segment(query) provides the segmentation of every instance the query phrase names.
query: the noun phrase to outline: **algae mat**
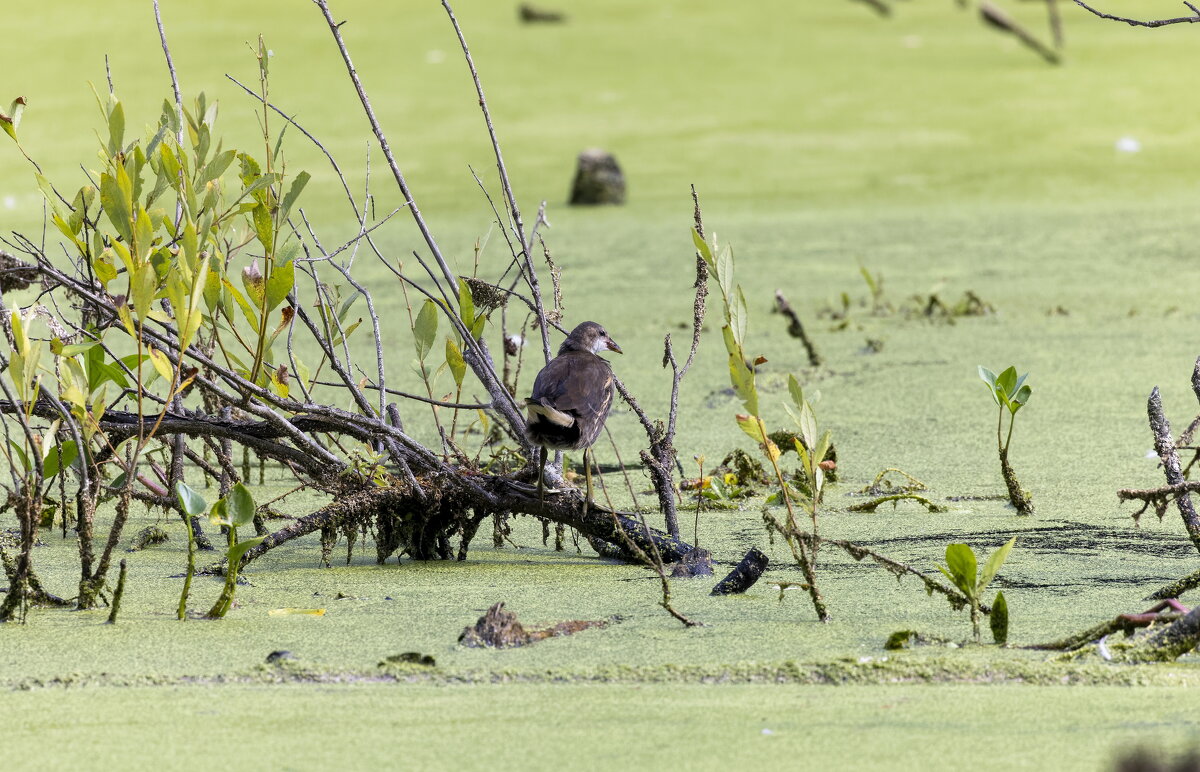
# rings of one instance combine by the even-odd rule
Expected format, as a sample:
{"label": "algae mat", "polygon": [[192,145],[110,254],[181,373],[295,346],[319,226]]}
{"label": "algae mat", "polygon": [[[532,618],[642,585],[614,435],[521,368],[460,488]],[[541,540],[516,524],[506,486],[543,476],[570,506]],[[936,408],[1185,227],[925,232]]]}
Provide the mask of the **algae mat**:
{"label": "algae mat", "polygon": [[1097,770],[1110,763],[1116,753],[1151,742],[1171,755],[1200,739],[1196,702],[1164,688],[1054,688],[1032,700],[1028,688],[1009,686],[788,687],[716,685],[574,686],[546,685],[473,686],[331,686],[314,689],[285,685],[34,692],[6,695],[0,711],[5,721],[5,767],[10,770],[89,768],[172,770],[197,768],[200,759],[228,770],[306,770],[368,768],[495,770],[562,769],[663,769],[727,770],[733,768],[908,770],[958,769],[978,763],[990,770]]}
{"label": "algae mat", "polygon": [[[801,371],[839,445],[843,482],[830,493],[825,533],[864,542],[930,571],[952,540],[990,549],[1017,533],[1018,546],[998,581],[1012,604],[1014,642],[1032,644],[1141,607],[1144,593],[1195,568],[1196,557],[1175,519],[1132,527],[1113,490],[1159,483],[1144,419],[1144,396],[1157,383],[1177,425],[1195,414],[1188,378],[1195,353],[1196,146],[1200,138],[1187,66],[1195,61],[1194,31],[1146,33],[1069,16],[1069,65],[1052,71],[952,7],[904,5],[893,24],[869,18],[858,4],[610,2],[580,5],[564,28],[516,29],[510,5],[465,1],[458,10],[476,47],[520,196],[551,199],[551,245],[562,264],[571,318],[601,317],[629,353],[617,367],[653,413],[663,412],[662,335],[691,317],[688,182],[698,182],[710,228],[734,244],[752,312],[751,344],[770,360],[760,380],[779,422],[786,372]],[[1044,653],[969,647],[884,654],[881,642],[900,627],[956,639],[967,636],[966,617],[875,568],[825,551],[820,575],[835,621],[818,626],[800,596],[780,600],[766,582],[742,598],[709,599],[707,582],[674,584],[678,606],[708,626],[686,632],[656,608],[655,583],[640,569],[542,548],[536,525],[521,521],[510,546],[492,550],[484,533],[467,563],[378,565],[360,549],[351,566],[319,569],[312,538],[256,563],[224,623],[175,623],[183,533],[175,522],[140,513],[126,534],[157,522],[172,541],[133,556],[121,623],[103,627],[103,613],[33,612],[27,626],[0,629],[6,768],[53,766],[311,768],[400,764],[416,767],[730,767],[742,758],[819,768],[956,769],[966,754],[999,769],[1100,769],[1132,742],[1184,748],[1195,743],[1197,658],[1166,667],[1049,664]],[[441,12],[348,1],[346,33],[427,215],[464,268],[489,219],[465,167],[491,168],[474,103]],[[105,50],[135,126],[152,117],[167,89],[144,2],[78,8],[71,24],[45,24],[38,3],[17,0],[9,87],[27,94],[26,144],[55,180],[70,179],[92,151],[94,115],[83,79],[101,82]],[[253,143],[253,119],[221,73],[252,70],[241,42],[264,30],[276,51],[274,95],[346,158],[360,157],[366,132],[319,22],[271,3],[163,4],[185,88],[219,97],[232,144]],[[1021,520],[995,500],[949,500],[999,492],[990,407],[974,365],[1031,369],[1035,395],[1020,421],[1012,459],[1040,510]],[[716,459],[739,442],[720,344],[709,331],[685,393],[678,447]],[[613,619],[611,626],[509,652],[460,650],[455,635],[499,599],[535,626],[570,619]],[[621,210],[557,212],[580,143],[614,148],[631,176],[631,203]],[[897,307],[936,292],[949,302],[974,289],[999,313],[950,325],[863,309],[859,263],[885,275],[885,300]],[[700,537],[726,568],[751,544],[771,551],[774,579],[796,580],[784,549],[767,546],[756,506],[704,514]],[[847,513],[848,494],[893,464],[922,477],[949,512],[933,515],[907,506],[870,515]],[[0,156],[5,229],[35,225],[42,209],[23,158]],[[800,308],[829,364],[813,372],[767,308],[777,286]],[[323,160],[297,142],[291,160],[316,174],[307,203],[317,226],[347,230]],[[34,558],[52,592],[72,594],[74,544],[47,533]],[[377,667],[380,660],[410,650],[436,658],[432,672]],[[632,416],[616,413],[610,422],[623,449],[643,442]],[[851,324],[842,328],[816,311],[851,295]],[[400,231],[379,240],[404,255],[417,240]],[[211,603],[218,583],[200,579],[192,606]],[[285,648],[297,657],[280,669],[263,665],[267,653]],[[325,608],[323,617],[269,615],[277,608]],[[403,313],[395,292],[377,298],[387,319]],[[232,736],[258,756],[240,760],[220,744]],[[321,502],[299,497],[284,512],[300,516]],[[1136,155],[1113,150],[1125,134],[1143,143]],[[1013,11],[1031,25],[1041,17],[1023,6]],[[273,476],[261,497],[284,490]]]}

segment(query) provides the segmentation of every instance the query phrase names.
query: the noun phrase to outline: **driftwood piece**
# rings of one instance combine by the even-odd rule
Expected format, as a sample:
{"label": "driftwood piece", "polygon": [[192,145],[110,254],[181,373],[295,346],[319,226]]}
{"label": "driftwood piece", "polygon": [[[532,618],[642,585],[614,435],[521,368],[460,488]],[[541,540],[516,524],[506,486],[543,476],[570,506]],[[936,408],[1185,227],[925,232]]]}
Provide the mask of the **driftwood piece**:
{"label": "driftwood piece", "polygon": [[1135,614],[1121,614],[1111,620],[1105,621],[1086,630],[1056,641],[1029,646],[1030,649],[1041,650],[1074,651],[1114,633],[1123,632],[1128,635],[1138,628],[1144,628],[1156,622],[1175,621],[1187,613],[1188,609],[1174,599],[1168,599],[1141,613]]}
{"label": "driftwood piece", "polygon": [[988,25],[1001,31],[1014,35],[1020,42],[1043,58],[1047,62],[1053,64],[1061,63],[1058,53],[1043,43],[1028,30],[999,8],[987,0],[982,0],[979,5],[980,18]]}
{"label": "driftwood piece", "polygon": [[1196,648],[1200,641],[1200,605],[1162,630],[1152,635],[1148,640],[1124,653],[1122,659],[1135,662],[1162,662],[1173,661]]}
{"label": "driftwood piece", "polygon": [[819,366],[822,361],[806,331],[798,315],[787,300],[780,289],[776,289],[775,298],[777,310],[788,320],[788,330],[789,335],[800,340],[806,351],[810,366],[815,367]]}
{"label": "driftwood piece", "polygon": [[560,12],[535,6],[529,3],[523,3],[518,6],[518,17],[521,22],[526,24],[545,23],[562,23],[566,21],[566,15]]}
{"label": "driftwood piece", "polygon": [[768,556],[756,547],[749,550],[733,571],[714,587],[710,594],[715,595],[740,594],[746,591],[755,584],[767,568],[769,561]]}
{"label": "driftwood piece", "polygon": [[524,628],[513,612],[505,611],[505,602],[499,602],[490,607],[483,616],[478,619],[475,624],[464,629],[458,639],[459,644],[469,647],[483,647],[504,648],[522,646],[530,642],[531,636]]}
{"label": "driftwood piece", "polygon": [[577,167],[569,201],[570,205],[581,205],[624,204],[626,197],[626,180],[614,155],[601,149],[593,148],[582,151],[577,158]]}
{"label": "driftwood piece", "polygon": [[1179,597],[1190,590],[1200,587],[1200,571],[1198,571],[1162,587],[1146,596],[1144,600],[1160,600]]}
{"label": "driftwood piece", "polygon": [[[581,495],[572,489],[548,495],[540,502],[535,487],[500,477],[479,475],[473,478],[478,485],[467,491],[443,491],[425,490],[426,498],[438,498],[433,493],[457,495],[474,495],[480,497],[479,508],[487,511],[532,514],[572,527],[586,536],[623,546],[627,539],[648,552],[656,547],[665,561],[677,561],[693,549],[691,545],[640,523],[633,515],[609,510],[594,502],[584,509]],[[296,520],[271,534],[244,555],[241,563],[243,567],[272,549],[284,543],[317,531],[339,527],[348,522],[364,522],[381,512],[396,512],[415,507],[421,511],[429,508],[413,499],[413,494],[398,486],[380,488],[372,487],[341,495],[322,509]],[[459,483],[456,477],[446,477],[436,481],[449,487]]]}
{"label": "driftwood piece", "polygon": [[[1171,486],[1179,486],[1185,483],[1179,458],[1171,433],[1169,423],[1163,412],[1160,391],[1156,386],[1152,391],[1147,404],[1147,409],[1150,427],[1154,435],[1155,449],[1163,465],[1167,483]],[[1200,551],[1200,519],[1187,491],[1175,495],[1176,504],[1193,545]],[[1194,384],[1197,377],[1195,373],[1200,371],[1200,362],[1193,374]]]}
{"label": "driftwood piece", "polygon": [[882,17],[891,17],[891,7],[881,0],[856,0],[869,7]]}
{"label": "driftwood piece", "polygon": [[507,648],[523,646],[551,637],[557,637],[569,635],[588,629],[607,626],[609,621],[597,620],[571,620],[558,623],[548,628],[530,631],[525,629],[513,612],[505,610],[505,602],[499,602],[490,607],[487,611],[475,624],[464,629],[457,640],[461,645],[474,648],[490,647],[495,648]]}

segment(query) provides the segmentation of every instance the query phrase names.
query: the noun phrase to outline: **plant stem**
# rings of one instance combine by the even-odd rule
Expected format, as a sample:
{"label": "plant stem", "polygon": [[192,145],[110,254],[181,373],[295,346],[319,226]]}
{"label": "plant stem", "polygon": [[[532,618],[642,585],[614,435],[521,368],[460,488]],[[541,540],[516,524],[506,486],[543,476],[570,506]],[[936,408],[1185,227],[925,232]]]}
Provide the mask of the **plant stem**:
{"label": "plant stem", "polygon": [[195,568],[195,542],[194,533],[191,521],[191,515],[185,512],[183,517],[188,536],[188,560],[184,583],[178,607],[177,618],[183,621],[186,617],[186,607]]}
{"label": "plant stem", "polygon": [[[226,560],[226,580],[221,595],[206,616],[211,619],[222,619],[230,607],[235,593],[238,571],[238,561]],[[227,531],[228,554],[232,554],[233,550],[237,543],[236,526],[229,525]]]}
{"label": "plant stem", "polygon": [[1021,487],[1008,460],[1008,452],[1016,416],[1010,416],[1009,430],[1006,441],[1001,442],[1003,406],[1001,406],[998,418],[997,431],[998,450],[1003,477],[1011,503],[1020,515],[1032,515],[1034,510],[1031,500]]}
{"label": "plant stem", "polygon": [[127,570],[126,559],[121,559],[119,566],[119,575],[116,589],[113,596],[110,613],[107,619],[107,624],[115,624],[119,612],[125,586]]}
{"label": "plant stem", "polygon": [[[818,541],[815,529],[816,524],[815,505],[812,516],[814,526],[813,541],[813,554],[811,560],[802,543],[797,543],[791,533],[799,530],[794,517],[794,512],[789,493],[776,459],[764,446],[764,450],[775,472],[788,513],[788,525],[790,530],[785,536],[796,560],[802,569],[814,608],[821,622],[829,622],[829,615],[822,596],[816,583],[815,562]],[[760,418],[756,416],[762,436],[766,436],[765,426]]]}

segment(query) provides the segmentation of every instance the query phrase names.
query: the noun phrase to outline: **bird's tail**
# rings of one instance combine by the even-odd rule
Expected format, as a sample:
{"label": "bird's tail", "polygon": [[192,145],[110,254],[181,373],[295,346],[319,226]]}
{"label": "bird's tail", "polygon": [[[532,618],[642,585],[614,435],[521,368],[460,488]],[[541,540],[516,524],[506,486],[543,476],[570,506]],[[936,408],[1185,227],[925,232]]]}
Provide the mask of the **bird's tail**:
{"label": "bird's tail", "polygon": [[529,422],[533,422],[535,417],[539,417],[553,424],[564,428],[573,426],[576,420],[574,416],[538,401],[531,397],[524,402]]}

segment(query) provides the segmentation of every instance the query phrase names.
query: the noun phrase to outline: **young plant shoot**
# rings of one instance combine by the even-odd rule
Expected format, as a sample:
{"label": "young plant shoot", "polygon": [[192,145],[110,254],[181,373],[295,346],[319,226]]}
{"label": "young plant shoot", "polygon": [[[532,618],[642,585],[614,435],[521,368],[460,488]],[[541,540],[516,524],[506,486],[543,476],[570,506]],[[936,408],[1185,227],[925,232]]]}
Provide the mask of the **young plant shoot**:
{"label": "young plant shoot", "polygon": [[[959,543],[948,545],[945,552],[946,567],[938,565],[938,570],[948,578],[968,599],[974,638],[978,643],[981,635],[980,620],[983,613],[981,599],[988,586],[1007,558],[1016,540],[1015,536],[988,557],[981,573],[977,573],[977,562],[975,554],[968,545]],[[1008,631],[1008,614],[1006,600],[1001,590],[997,594],[989,612],[992,632],[996,644],[1006,644]]]}
{"label": "young plant shoot", "polygon": [[[263,541],[263,537],[239,540],[237,536],[237,528],[252,523],[256,507],[252,494],[242,483],[236,483],[227,496],[214,503],[209,513],[210,522],[215,526],[225,526],[228,539],[225,574],[226,579],[221,595],[205,617],[212,619],[223,618],[233,603],[241,559],[246,552]],[[208,508],[207,503],[202,496],[180,480],[176,484],[175,493],[181,507],[186,514],[184,520],[188,528],[189,540],[187,571],[177,613],[180,620],[186,618],[186,605],[194,570],[195,543],[190,518],[204,513]]]}
{"label": "young plant shoot", "polygon": [[[1030,515],[1034,512],[1030,494],[1021,488],[1009,461],[1009,453],[1016,413],[1028,402],[1031,392],[1031,387],[1025,383],[1028,374],[1019,375],[1012,365],[998,375],[982,366],[978,366],[979,376],[987,386],[998,408],[997,431],[997,443],[1002,473],[1010,501],[1020,515]],[[1006,410],[1009,418],[1007,433],[1003,431]]]}

